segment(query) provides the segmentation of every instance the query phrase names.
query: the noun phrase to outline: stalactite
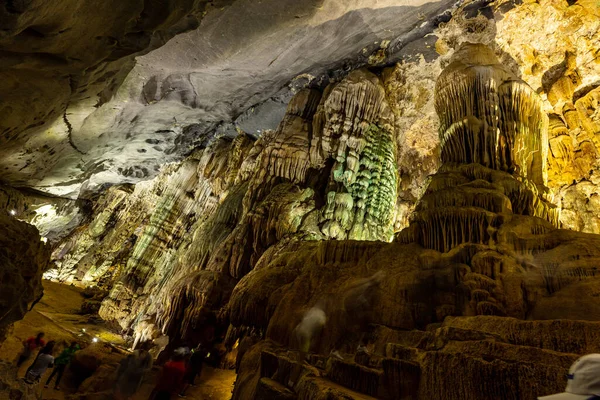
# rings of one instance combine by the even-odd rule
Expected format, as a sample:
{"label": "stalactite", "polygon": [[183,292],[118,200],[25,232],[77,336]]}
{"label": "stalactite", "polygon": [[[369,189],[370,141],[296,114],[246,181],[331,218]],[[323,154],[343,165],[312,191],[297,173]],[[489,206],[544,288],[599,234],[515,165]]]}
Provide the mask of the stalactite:
{"label": "stalactite", "polygon": [[375,240],[388,241],[392,239],[394,214],[397,193],[397,170],[395,158],[396,150],[390,123],[392,115],[385,99],[385,93],[381,83],[376,76],[361,70],[351,73],[346,79],[329,90],[319,107],[313,128],[314,133],[311,145],[311,161],[313,165],[321,165],[329,156],[335,160],[332,171],[326,205],[322,212],[322,231],[328,238],[359,240]]}
{"label": "stalactite", "polygon": [[505,171],[527,179],[538,185],[545,185],[547,181],[547,173],[546,162],[548,149],[547,116],[542,110],[541,101],[532,89],[497,62],[493,52],[485,46],[472,44],[463,45],[455,57],[455,61],[444,70],[436,83],[436,109],[441,120],[440,133],[443,162],[478,163],[490,168]]}
{"label": "stalactite", "polygon": [[178,177],[167,190],[151,217],[148,225],[136,243],[131,257],[128,261],[125,273],[125,282],[133,287],[143,287],[153,270],[153,266],[158,255],[169,248],[176,248],[181,241],[181,235],[187,224],[182,222],[189,214],[195,202],[185,194],[197,184],[196,163],[187,163],[178,172]]}
{"label": "stalactite", "polygon": [[[321,97],[320,91],[306,89],[298,93],[289,103],[286,115],[274,133],[264,144],[259,140],[261,147],[259,155],[250,154],[255,160],[249,189],[244,200],[244,206],[245,212],[250,211],[254,205],[262,200],[274,186],[285,181],[300,183],[306,181],[306,174],[310,166],[310,141],[312,122],[312,118]],[[243,163],[242,169],[246,168]]]}
{"label": "stalactite", "polygon": [[421,228],[420,237],[422,238],[424,247],[435,249],[441,252],[447,252],[456,247],[462,243],[477,243],[486,244],[490,239],[490,235],[488,227],[497,225],[495,214],[483,210],[474,208],[448,207],[416,212],[415,220]]}

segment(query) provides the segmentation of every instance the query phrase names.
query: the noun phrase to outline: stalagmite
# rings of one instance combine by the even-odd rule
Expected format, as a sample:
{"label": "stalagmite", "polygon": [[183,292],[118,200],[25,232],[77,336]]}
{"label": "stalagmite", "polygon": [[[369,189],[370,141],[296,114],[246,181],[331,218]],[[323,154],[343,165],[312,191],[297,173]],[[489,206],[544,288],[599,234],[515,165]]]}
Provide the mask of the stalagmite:
{"label": "stalagmite", "polygon": [[518,80],[511,72],[499,63],[491,50],[484,45],[468,44],[462,46],[455,54],[452,63],[447,67],[439,78],[436,85],[436,107],[441,123],[440,127],[442,152],[442,162],[478,163],[490,168],[505,171],[527,179],[539,185],[547,185],[547,175],[546,162],[548,150],[548,118],[542,110],[541,101],[532,89],[523,82]]}
{"label": "stalagmite", "polygon": [[[419,231],[417,239],[424,247],[446,252],[463,243],[493,244],[498,241],[494,233],[508,215],[517,214],[542,218],[554,224],[558,224],[558,212],[543,196],[547,182],[548,118],[542,110],[540,97],[498,62],[492,51],[483,45],[465,43],[454,55],[449,65],[440,76],[436,85],[436,109],[441,120],[440,133],[442,167],[433,177],[425,195],[417,205],[413,221]],[[492,306],[481,306],[489,310]]]}

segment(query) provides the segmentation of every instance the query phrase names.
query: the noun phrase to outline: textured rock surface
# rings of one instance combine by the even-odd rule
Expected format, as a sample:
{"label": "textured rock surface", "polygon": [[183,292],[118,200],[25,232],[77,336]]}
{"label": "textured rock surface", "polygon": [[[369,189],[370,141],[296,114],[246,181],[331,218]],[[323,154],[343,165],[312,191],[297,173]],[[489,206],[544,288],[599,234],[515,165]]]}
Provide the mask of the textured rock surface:
{"label": "textured rock surface", "polygon": [[21,319],[28,309],[29,305],[40,298],[43,292],[41,280],[42,274],[49,266],[50,253],[49,249],[41,240],[36,228],[0,211],[0,311],[0,341],[3,341],[7,330],[13,322]]}
{"label": "textured rock surface", "polygon": [[[424,20],[434,19],[452,6],[452,1],[429,2],[414,0],[398,4],[394,1],[353,0],[255,1],[215,2],[175,0],[166,2],[105,3],[101,10],[94,10],[98,23],[87,24],[92,7],[72,1],[61,4],[60,9],[50,12],[50,5],[33,2],[3,9],[3,25],[10,27],[3,35],[0,45],[8,56],[3,78],[3,108],[8,116],[4,121],[2,164],[3,178],[14,185],[31,186],[57,194],[76,196],[82,184],[85,191],[102,189],[104,183],[136,182],[156,176],[161,163],[183,158],[222,122],[229,123],[252,107],[267,120],[283,113],[281,88],[297,76],[315,77],[369,54],[394,38],[411,34],[421,38],[426,32],[420,26]],[[209,11],[197,29],[168,41],[174,34],[195,28],[205,10]],[[137,59],[134,67],[132,57],[164,44],[161,48]],[[35,101],[29,100],[30,87],[39,87]],[[240,124],[246,127],[253,126],[246,117]]]}
{"label": "textured rock surface", "polygon": [[[46,188],[59,180],[68,187],[73,179],[81,181],[72,171],[86,171],[85,162],[93,170],[101,169],[101,160],[81,160],[87,151],[79,147],[74,134],[89,114],[112,97],[134,65],[134,56],[143,54],[166,43],[174,35],[197,27],[209,2],[187,0],[160,2],[146,2],[139,0],[125,4],[119,1],[105,2],[102,6],[74,1],[51,4],[42,1],[6,2],[0,9],[0,19],[3,29],[0,39],[0,48],[3,55],[1,87],[2,99],[0,106],[4,118],[0,127],[2,145],[4,149],[2,166],[3,178],[15,183],[11,172],[19,172],[22,182],[33,178],[39,188]],[[80,166],[71,169],[62,176],[56,175],[61,166],[70,163]],[[224,6],[228,2],[217,2],[207,8]],[[68,189],[54,192],[58,194],[68,193]]]}

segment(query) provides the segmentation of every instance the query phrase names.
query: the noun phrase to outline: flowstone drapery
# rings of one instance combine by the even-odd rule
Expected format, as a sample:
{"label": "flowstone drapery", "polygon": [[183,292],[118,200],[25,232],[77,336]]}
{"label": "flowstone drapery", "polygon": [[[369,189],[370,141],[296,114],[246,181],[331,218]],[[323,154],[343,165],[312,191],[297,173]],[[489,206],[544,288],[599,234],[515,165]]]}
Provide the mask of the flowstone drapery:
{"label": "flowstone drapery", "polygon": [[393,233],[394,211],[397,194],[397,186],[398,182],[396,160],[396,152],[392,122],[393,116],[386,101],[384,88],[378,77],[361,69],[352,73],[339,84],[333,87],[320,107],[316,115],[313,129],[314,135],[311,145],[311,160],[313,164],[319,164],[329,157],[334,160],[330,177],[325,207],[322,214],[323,225],[321,229],[325,236],[332,239],[371,240],[391,241]]}
{"label": "flowstone drapery", "polygon": [[526,83],[518,79],[505,67],[499,64],[492,50],[483,45],[466,44],[453,55],[455,61],[446,68],[439,78],[436,85],[436,110],[440,119],[441,158],[443,163],[477,163],[493,169],[505,171],[540,185],[547,185],[547,172],[546,163],[548,152],[548,138],[547,134],[548,120],[539,97]]}
{"label": "flowstone drapery", "polygon": [[[600,238],[579,232],[600,233],[600,11],[596,0],[558,0],[473,2],[313,1],[268,2],[180,0],[119,2],[122,13],[105,6],[111,17],[91,30],[81,18],[60,18],[73,13],[67,2],[11,1],[1,11],[11,24],[0,40],[9,54],[7,71],[20,73],[22,83],[58,63],[62,92],[51,97],[52,78],[35,90],[15,91],[10,79],[0,80],[9,100],[0,189],[0,223],[9,234],[0,235],[0,279],[0,332],[9,320],[17,319],[40,293],[40,275],[51,247],[56,267],[45,277],[102,289],[81,311],[95,310],[135,344],[151,339],[169,356],[174,345],[203,343],[216,346],[229,367],[237,356],[238,378],[233,398],[243,400],[350,398],[476,400],[484,398],[529,400],[564,389],[564,373],[578,354],[599,351]],[[297,353],[301,322],[315,309],[326,316],[307,357]],[[68,46],[83,31],[94,47],[84,61],[72,56],[87,46]],[[161,50],[141,56],[175,34],[195,27],[206,5],[209,9],[197,32],[172,38]],[[6,184],[35,188],[79,199],[55,199]],[[37,226],[45,246],[32,228],[9,215]]]}
{"label": "flowstone drapery", "polygon": [[[355,396],[355,392],[381,399],[429,399],[443,393],[444,399],[514,398],[515,394],[527,399],[562,390],[561,375],[582,348],[558,348],[554,343],[549,325],[562,332],[566,344],[574,326],[599,327],[599,322],[549,321],[519,325],[518,319],[573,319],[600,320],[600,308],[591,294],[600,286],[594,267],[600,260],[600,237],[557,229],[558,212],[546,198],[547,119],[537,94],[496,61],[492,51],[484,46],[468,44],[458,50],[436,84],[436,106],[441,122],[440,134],[442,166],[431,178],[424,195],[418,202],[409,227],[398,233],[391,244],[347,241],[299,242],[276,248],[236,285],[229,302],[230,330],[227,341],[245,340],[234,399],[269,399],[275,392],[290,399]],[[293,331],[304,315],[318,301],[328,319],[306,364],[300,365],[288,350],[294,348]],[[381,270],[386,278],[370,292],[368,326],[354,326],[343,301],[347,288]],[[334,219],[345,222],[354,200],[350,193],[338,192],[329,199],[328,207],[335,203]],[[356,352],[362,334],[372,354]],[[486,384],[496,373],[501,376],[502,386]],[[333,349],[342,352],[343,361],[328,355]],[[346,170],[341,168],[333,175],[343,182]],[[540,330],[540,341],[532,340],[532,331]],[[300,380],[291,372],[302,370]]]}
{"label": "flowstone drapery", "polygon": [[516,214],[542,218],[557,226],[558,213],[553,205],[544,198],[547,183],[548,119],[544,112],[538,95],[498,62],[492,51],[483,45],[466,44],[457,51],[451,63],[440,76],[436,85],[436,109],[441,120],[440,133],[442,167],[433,177],[425,195],[417,206],[411,227],[401,234],[401,240],[408,241],[416,240],[425,247],[447,252],[463,243],[494,244],[497,240],[496,233],[506,216]]}

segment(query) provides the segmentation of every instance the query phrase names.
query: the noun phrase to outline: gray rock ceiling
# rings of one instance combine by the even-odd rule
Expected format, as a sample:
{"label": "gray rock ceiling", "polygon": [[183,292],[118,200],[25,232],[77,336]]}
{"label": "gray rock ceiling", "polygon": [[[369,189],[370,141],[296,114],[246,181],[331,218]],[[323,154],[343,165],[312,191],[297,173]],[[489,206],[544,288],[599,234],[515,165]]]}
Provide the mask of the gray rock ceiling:
{"label": "gray rock ceiling", "polygon": [[0,179],[9,185],[35,188],[55,195],[75,197],[118,183],[133,183],[154,177],[163,164],[178,160],[216,133],[233,134],[235,126],[256,135],[277,125],[294,88],[306,83],[323,84],[338,72],[364,62],[377,50],[389,44],[387,61],[399,57],[403,48],[415,52],[431,52],[424,38],[454,5],[452,1],[394,0],[246,0],[231,1],[152,0],[88,2],[80,0],[51,1],[5,1],[0,7],[0,130]]}

